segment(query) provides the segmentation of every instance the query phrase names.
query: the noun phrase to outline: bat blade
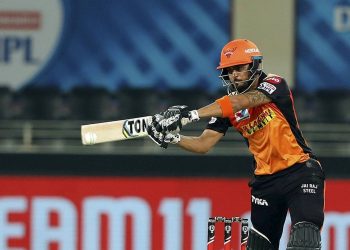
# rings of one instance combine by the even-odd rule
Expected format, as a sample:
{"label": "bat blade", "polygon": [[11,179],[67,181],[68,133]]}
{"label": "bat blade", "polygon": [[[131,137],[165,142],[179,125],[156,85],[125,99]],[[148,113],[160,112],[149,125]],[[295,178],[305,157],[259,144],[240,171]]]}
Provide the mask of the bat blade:
{"label": "bat blade", "polygon": [[152,116],[147,116],[143,117],[122,120],[106,122],[98,123],[83,125],[81,127],[81,137],[83,145],[92,145],[100,143],[125,140],[137,138],[147,136],[147,125],[152,121]]}

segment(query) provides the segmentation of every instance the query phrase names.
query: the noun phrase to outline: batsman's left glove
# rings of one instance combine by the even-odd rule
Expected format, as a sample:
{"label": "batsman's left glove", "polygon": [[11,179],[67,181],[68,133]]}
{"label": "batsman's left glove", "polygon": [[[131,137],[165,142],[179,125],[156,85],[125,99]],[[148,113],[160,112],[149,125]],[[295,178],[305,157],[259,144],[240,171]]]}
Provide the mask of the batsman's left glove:
{"label": "batsman's left glove", "polygon": [[194,122],[192,121],[197,121],[200,119],[197,110],[194,110],[190,111],[187,105],[177,105],[169,108],[164,112],[163,113],[164,119],[159,122],[161,124],[163,132],[169,132],[175,134],[176,134],[181,131],[182,127],[189,123]]}

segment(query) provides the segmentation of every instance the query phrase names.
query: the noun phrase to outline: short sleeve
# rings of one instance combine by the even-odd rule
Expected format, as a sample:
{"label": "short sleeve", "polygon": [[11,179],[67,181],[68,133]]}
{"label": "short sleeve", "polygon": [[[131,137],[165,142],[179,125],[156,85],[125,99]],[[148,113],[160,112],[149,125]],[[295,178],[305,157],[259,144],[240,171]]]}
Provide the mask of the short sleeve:
{"label": "short sleeve", "polygon": [[206,129],[208,129],[216,131],[225,135],[226,131],[227,133],[228,128],[232,126],[229,119],[228,118],[212,117],[210,121],[208,123]]}
{"label": "short sleeve", "polygon": [[290,94],[290,91],[288,86],[284,78],[281,77],[276,75],[272,75],[274,76],[267,76],[264,80],[258,84],[257,90],[261,91],[263,93],[268,97],[274,102],[277,102],[284,99],[289,98]]}

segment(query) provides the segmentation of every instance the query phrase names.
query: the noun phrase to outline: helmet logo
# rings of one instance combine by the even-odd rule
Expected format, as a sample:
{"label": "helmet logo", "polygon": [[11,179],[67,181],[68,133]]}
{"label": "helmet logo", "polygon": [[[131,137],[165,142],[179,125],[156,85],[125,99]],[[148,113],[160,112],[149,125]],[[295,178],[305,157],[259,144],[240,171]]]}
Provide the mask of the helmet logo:
{"label": "helmet logo", "polygon": [[259,53],[260,52],[258,48],[248,48],[250,49],[246,49],[245,52],[246,53],[248,54],[253,53]]}
{"label": "helmet logo", "polygon": [[230,56],[233,55],[234,51],[238,48],[236,47],[232,48],[230,48],[224,51],[223,54],[228,58],[232,57]]}

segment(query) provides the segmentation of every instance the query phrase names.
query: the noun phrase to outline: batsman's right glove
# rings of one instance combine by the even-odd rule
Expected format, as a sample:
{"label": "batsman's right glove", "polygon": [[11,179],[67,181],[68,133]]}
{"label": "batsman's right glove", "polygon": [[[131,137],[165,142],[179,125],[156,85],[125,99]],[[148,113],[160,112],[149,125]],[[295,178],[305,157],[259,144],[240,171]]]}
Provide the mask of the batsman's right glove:
{"label": "batsman's right glove", "polygon": [[166,143],[175,144],[179,143],[181,139],[181,135],[177,133],[178,134],[166,133],[164,137],[164,142]]}
{"label": "batsman's right glove", "polygon": [[152,115],[152,120],[150,124],[148,124],[147,129],[148,136],[159,146],[166,149],[168,147],[168,143],[170,142],[165,142],[164,139],[164,135],[162,132],[162,128],[159,122],[164,119],[163,115],[161,114],[157,114],[153,116]]}
{"label": "batsman's right glove", "polygon": [[161,124],[163,133],[164,132],[169,132],[175,134],[176,134],[181,131],[182,127],[189,123],[194,122],[192,121],[197,121],[200,119],[197,110],[194,110],[190,111],[187,105],[177,105],[169,108],[164,112],[163,113],[164,119],[159,122]]}

